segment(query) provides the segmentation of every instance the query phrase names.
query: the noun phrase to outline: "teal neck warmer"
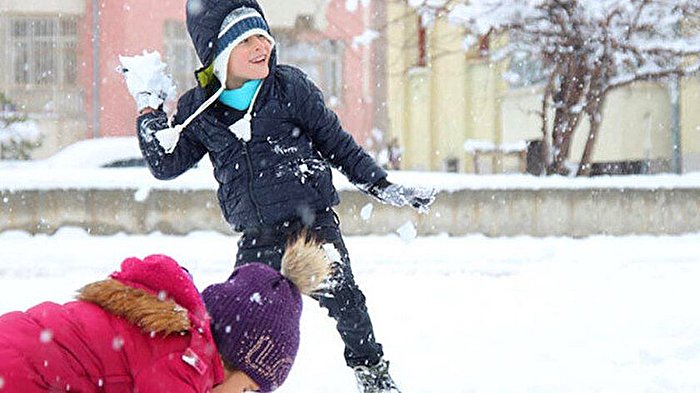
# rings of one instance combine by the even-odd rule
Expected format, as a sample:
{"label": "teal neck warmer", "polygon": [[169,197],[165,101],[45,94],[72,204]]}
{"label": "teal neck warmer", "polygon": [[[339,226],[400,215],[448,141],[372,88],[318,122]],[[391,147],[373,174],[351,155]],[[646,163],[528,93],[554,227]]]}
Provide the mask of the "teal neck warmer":
{"label": "teal neck warmer", "polygon": [[249,107],[254,96],[262,80],[249,80],[243,84],[240,88],[233,90],[224,90],[218,99],[225,105],[240,111],[244,111]]}

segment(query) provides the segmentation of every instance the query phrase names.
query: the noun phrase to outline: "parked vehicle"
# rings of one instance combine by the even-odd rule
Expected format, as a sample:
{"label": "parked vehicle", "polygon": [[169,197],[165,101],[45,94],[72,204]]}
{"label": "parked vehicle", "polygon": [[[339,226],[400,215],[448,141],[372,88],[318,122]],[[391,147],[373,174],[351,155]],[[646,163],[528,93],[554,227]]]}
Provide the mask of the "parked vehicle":
{"label": "parked vehicle", "polygon": [[[60,150],[53,155],[45,159],[26,161],[0,161],[0,169],[39,168],[73,168],[77,169],[102,168],[124,168],[145,167],[146,165],[141,153],[137,138],[133,136],[125,136],[121,137],[107,137],[82,140],[69,145]],[[210,161],[206,158],[199,163],[198,167],[211,167]]]}

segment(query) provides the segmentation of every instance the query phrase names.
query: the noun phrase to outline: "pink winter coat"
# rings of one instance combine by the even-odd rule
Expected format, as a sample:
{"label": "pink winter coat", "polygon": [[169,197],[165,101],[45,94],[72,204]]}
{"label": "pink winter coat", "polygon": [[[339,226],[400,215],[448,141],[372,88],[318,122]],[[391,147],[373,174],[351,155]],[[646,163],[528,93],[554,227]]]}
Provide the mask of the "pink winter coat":
{"label": "pink winter coat", "polygon": [[24,312],[11,312],[0,317],[0,391],[14,393],[51,392],[136,392],[140,393],[171,392],[209,392],[213,386],[223,381],[223,368],[213,340],[203,302],[190,277],[176,262],[166,256],[151,256],[142,261],[132,257],[122,262],[122,270],[113,274],[110,279],[91,284],[81,289],[78,300],[62,305],[49,302],[40,304]]}

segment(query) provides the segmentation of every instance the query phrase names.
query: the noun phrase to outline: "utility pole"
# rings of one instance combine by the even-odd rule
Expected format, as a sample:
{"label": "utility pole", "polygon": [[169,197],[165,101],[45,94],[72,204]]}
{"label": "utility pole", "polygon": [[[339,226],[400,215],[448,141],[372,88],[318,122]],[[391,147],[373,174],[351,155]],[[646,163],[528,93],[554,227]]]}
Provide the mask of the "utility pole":
{"label": "utility pole", "polygon": [[[681,126],[680,99],[681,101],[680,92],[680,76],[675,74],[670,76],[669,85],[669,92],[671,104],[671,132],[672,154],[672,169],[673,173],[680,174],[682,173]],[[682,35],[680,22],[675,24],[674,30],[678,38]]]}
{"label": "utility pole", "polygon": [[92,0],[92,59],[93,63],[92,102],[92,118],[93,138],[99,138],[101,133],[100,114],[100,86],[101,82],[100,77],[100,69],[99,65],[100,55],[100,36],[101,32],[100,21],[100,0]]}
{"label": "utility pole", "polygon": [[680,108],[680,81],[678,75],[672,75],[669,84],[669,91],[671,103],[671,131],[672,153],[672,172],[680,175],[683,171],[682,166],[681,133]]}

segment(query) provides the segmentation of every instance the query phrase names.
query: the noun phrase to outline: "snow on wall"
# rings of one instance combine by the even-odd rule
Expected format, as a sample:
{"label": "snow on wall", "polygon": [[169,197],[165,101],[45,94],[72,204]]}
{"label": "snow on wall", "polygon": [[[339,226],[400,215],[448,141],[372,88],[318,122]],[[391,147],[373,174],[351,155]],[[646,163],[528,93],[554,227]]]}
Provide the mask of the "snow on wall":
{"label": "snow on wall", "polygon": [[[589,178],[570,178],[558,176],[538,177],[527,175],[479,175],[432,172],[389,171],[388,181],[411,186],[431,187],[441,191],[453,192],[461,190],[556,189],[651,189],[700,188],[700,171],[682,175],[664,174],[657,175],[605,176]],[[30,169],[7,168],[0,170],[0,190],[11,191],[65,189],[139,189],[190,190],[215,190],[217,186],[210,169],[203,168],[190,170],[175,180],[163,181],[154,179],[146,168],[95,169],[76,169],[34,168]],[[341,192],[356,189],[340,172],[334,171],[333,175],[335,187]]]}

